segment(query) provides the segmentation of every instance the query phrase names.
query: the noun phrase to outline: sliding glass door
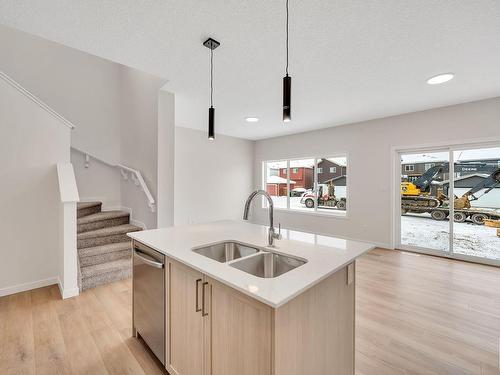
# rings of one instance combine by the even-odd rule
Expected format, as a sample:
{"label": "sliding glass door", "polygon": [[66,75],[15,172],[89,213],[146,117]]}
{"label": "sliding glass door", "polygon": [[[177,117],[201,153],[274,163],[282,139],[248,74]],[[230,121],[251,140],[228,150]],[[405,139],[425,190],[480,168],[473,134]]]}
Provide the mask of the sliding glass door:
{"label": "sliding glass door", "polygon": [[399,153],[400,181],[397,203],[400,207],[399,232],[399,248],[409,250],[487,263],[500,264],[500,218],[500,147],[479,147],[477,148],[452,148]]}
{"label": "sliding glass door", "polygon": [[400,226],[401,230],[401,245],[447,253],[450,253],[450,230],[447,218],[450,214],[450,207],[440,200],[442,193],[439,183],[446,179],[449,173],[449,152],[445,150],[432,152],[400,154],[401,166],[400,196],[401,206]]}
{"label": "sliding glass door", "polygon": [[498,148],[487,148],[456,150],[452,151],[455,164],[455,172],[453,180],[453,193],[456,198],[454,202],[453,253],[492,260],[500,260],[500,238],[497,234],[495,219],[500,221],[500,147]]}

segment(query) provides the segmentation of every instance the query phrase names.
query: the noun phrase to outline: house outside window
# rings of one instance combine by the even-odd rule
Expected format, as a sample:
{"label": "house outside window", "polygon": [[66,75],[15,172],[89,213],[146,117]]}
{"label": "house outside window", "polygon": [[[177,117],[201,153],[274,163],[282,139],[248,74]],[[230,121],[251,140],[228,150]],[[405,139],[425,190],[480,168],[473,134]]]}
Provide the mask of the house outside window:
{"label": "house outside window", "polygon": [[[347,156],[342,154],[338,156],[318,158],[281,160],[263,162],[263,187],[271,196],[275,208],[284,210],[308,212],[314,214],[319,213],[346,216],[347,200]],[[262,199],[263,208],[267,206],[267,201]],[[279,170],[279,176],[274,172]]]}

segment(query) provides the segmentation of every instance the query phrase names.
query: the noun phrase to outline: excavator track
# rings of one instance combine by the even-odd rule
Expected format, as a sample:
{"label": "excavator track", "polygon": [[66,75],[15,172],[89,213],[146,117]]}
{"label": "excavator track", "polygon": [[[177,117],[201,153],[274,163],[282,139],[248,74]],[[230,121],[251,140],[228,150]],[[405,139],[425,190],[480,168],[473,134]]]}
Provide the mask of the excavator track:
{"label": "excavator track", "polygon": [[412,209],[435,208],[439,207],[441,205],[441,201],[435,197],[425,196],[401,196],[401,206],[402,210],[407,211],[412,211]]}

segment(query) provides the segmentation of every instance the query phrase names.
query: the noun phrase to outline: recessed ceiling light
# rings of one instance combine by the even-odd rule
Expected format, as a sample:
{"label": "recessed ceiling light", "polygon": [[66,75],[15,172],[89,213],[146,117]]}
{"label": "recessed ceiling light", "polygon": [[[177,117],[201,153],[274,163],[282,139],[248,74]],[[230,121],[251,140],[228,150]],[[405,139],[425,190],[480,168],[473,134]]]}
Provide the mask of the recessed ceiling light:
{"label": "recessed ceiling light", "polygon": [[440,74],[432,77],[427,80],[427,83],[431,85],[441,84],[449,81],[453,79],[454,78],[454,74],[452,73],[443,73],[445,74]]}
{"label": "recessed ceiling light", "polygon": [[259,118],[255,117],[246,117],[245,120],[247,122],[258,122],[259,120]]}

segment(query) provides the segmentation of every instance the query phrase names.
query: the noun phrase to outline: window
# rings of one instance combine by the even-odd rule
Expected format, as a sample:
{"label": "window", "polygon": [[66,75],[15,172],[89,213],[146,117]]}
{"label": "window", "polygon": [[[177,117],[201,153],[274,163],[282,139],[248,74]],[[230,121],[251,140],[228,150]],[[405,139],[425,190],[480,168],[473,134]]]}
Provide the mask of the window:
{"label": "window", "polygon": [[[345,155],[330,157],[296,159],[288,160],[268,161],[263,163],[263,182],[264,188],[271,196],[276,208],[302,212],[335,214],[345,216],[347,205],[347,159]],[[317,165],[323,161],[329,161],[340,167],[341,175],[332,177],[331,174],[323,174],[323,168]],[[332,173],[337,173],[337,166],[327,169]]]}
{"label": "window", "polygon": [[405,171],[408,172],[413,172],[414,170],[414,165],[405,165]]}
{"label": "window", "polygon": [[264,189],[271,197],[273,201],[274,207],[279,208],[287,208],[287,203],[288,187],[287,183],[288,179],[287,166],[287,161],[279,161],[277,162],[270,162],[265,164],[265,170],[266,184]]}
{"label": "window", "polygon": [[435,163],[426,163],[424,166],[424,170],[426,171],[435,166]]}

